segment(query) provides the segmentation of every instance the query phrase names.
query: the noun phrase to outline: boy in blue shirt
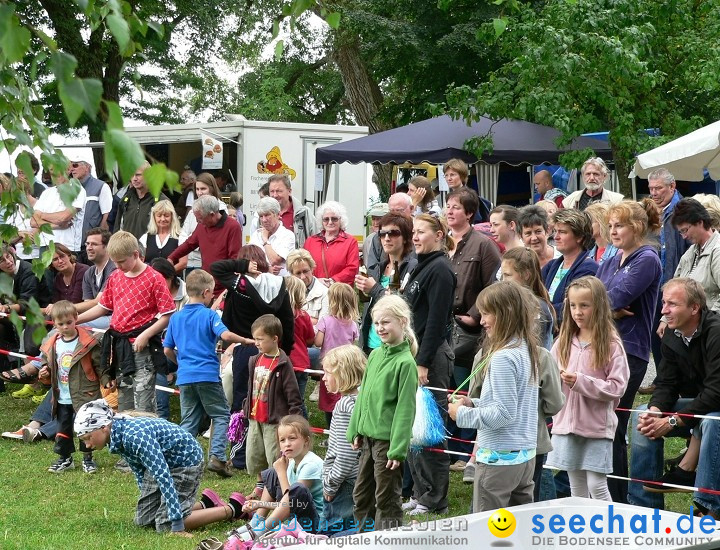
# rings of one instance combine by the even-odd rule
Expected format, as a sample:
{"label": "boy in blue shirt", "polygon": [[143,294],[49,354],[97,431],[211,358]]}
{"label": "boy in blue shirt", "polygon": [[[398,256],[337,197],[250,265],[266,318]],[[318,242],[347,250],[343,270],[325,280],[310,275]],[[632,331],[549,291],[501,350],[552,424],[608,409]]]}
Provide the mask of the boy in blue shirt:
{"label": "boy in blue shirt", "polygon": [[230,413],[220,379],[219,360],[215,349],[218,337],[227,342],[244,343],[246,339],[228,330],[217,313],[208,308],[213,298],[214,278],[204,270],[198,269],[190,273],[186,280],[186,289],[190,302],[171,318],[163,343],[165,356],[178,365],[177,384],[180,389],[181,414],[182,418],[180,426],[196,436],[205,413],[214,421],[210,446],[210,458],[207,469],[225,477],[231,477],[226,461],[227,433]]}

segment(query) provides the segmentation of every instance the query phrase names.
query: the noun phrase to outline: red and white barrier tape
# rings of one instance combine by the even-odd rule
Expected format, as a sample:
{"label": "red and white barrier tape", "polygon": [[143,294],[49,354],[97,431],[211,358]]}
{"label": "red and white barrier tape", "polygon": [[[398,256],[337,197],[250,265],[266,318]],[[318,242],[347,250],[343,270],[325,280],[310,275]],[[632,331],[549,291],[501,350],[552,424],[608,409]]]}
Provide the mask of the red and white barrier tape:
{"label": "red and white barrier tape", "polygon": [[[657,481],[634,478],[619,476],[612,474],[606,474],[606,477],[609,478],[626,481],[659,486],[680,489],[689,492],[697,492],[714,495],[720,495],[720,490],[716,490],[704,488],[681,485],[668,483]],[[559,471],[559,469],[544,464],[543,468],[554,471]]]}
{"label": "red and white barrier tape", "polygon": [[[314,374],[323,375],[325,371],[298,367],[292,367],[297,372],[303,372],[309,374]],[[428,386],[423,386],[428,389],[436,391],[451,392],[455,391],[455,390],[443,388]],[[467,392],[463,391],[457,391],[458,395],[459,394],[467,395]]]}
{"label": "red and white barrier tape", "polygon": [[720,416],[702,415],[693,414],[689,413],[669,412],[653,411],[645,409],[635,409],[619,408],[619,407],[614,410],[624,412],[631,412],[644,413],[653,415],[658,416],[670,416],[672,415],[681,417],[701,419],[720,420]]}
{"label": "red and white barrier tape", "polygon": [[23,359],[28,359],[32,361],[42,361],[42,358],[27,355],[2,349],[0,349],[0,354],[1,354],[13,357],[17,357]]}

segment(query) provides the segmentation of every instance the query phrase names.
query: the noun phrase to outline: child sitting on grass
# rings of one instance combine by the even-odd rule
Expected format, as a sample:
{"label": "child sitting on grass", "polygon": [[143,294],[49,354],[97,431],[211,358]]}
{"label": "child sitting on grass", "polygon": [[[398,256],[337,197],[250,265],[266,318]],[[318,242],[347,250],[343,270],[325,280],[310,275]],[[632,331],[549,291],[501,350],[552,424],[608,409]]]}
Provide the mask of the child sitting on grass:
{"label": "child sitting on grass", "polygon": [[316,532],[319,521],[319,515],[323,513],[322,480],[323,460],[311,451],[312,446],[310,425],[306,419],[299,415],[289,415],[282,418],[276,430],[282,453],[269,469],[264,470],[261,475],[264,485],[261,500],[252,500],[245,503],[242,512],[255,513],[250,524],[257,538],[271,530],[277,530],[280,523],[293,518],[306,532]]}
{"label": "child sitting on grass", "polygon": [[[41,369],[42,362],[33,362],[34,366],[40,368],[39,374],[40,378],[50,378],[53,393],[52,406],[52,415],[57,421],[58,426],[54,450],[59,456],[56,462],[47,469],[52,473],[59,473],[75,467],[72,456],[75,451],[72,428],[75,411],[88,402],[101,397],[100,386],[110,382],[109,373],[105,370],[98,371],[100,355],[100,338],[85,328],[76,326],[78,314],[74,304],[63,299],[54,304],[51,315],[55,328],[41,347],[42,358],[46,360]],[[80,441],[80,450],[83,454],[83,472],[92,474],[97,472],[97,466],[92,457],[92,451]]]}
{"label": "child sitting on grass", "polygon": [[213,423],[208,470],[215,472],[222,477],[231,477],[226,461],[227,431],[230,413],[219,375],[219,361],[215,350],[218,337],[227,342],[241,342],[242,338],[228,330],[218,314],[208,307],[212,301],[215,282],[212,276],[199,268],[188,275],[186,283],[189,303],[171,318],[164,340],[164,352],[168,359],[178,365],[178,384],[180,388],[181,426],[196,436],[204,416],[210,417]]}

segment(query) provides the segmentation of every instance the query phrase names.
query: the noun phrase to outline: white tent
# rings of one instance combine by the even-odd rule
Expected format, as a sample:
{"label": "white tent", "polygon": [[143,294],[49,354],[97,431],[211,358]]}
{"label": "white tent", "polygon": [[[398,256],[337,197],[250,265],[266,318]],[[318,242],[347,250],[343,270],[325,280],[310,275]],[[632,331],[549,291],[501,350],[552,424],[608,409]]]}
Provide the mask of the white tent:
{"label": "white tent", "polygon": [[674,175],[677,180],[688,181],[702,181],[704,177],[703,169],[707,169],[713,179],[720,180],[720,121],[711,124],[642,154],[637,156],[633,171],[636,176],[646,178],[650,172],[661,167],[667,168]]}

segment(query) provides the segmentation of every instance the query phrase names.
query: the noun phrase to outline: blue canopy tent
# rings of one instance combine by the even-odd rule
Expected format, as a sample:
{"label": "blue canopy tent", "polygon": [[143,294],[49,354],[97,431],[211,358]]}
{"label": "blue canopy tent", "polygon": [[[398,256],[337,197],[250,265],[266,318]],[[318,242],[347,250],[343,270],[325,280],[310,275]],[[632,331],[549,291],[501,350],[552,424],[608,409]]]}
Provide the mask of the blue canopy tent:
{"label": "blue canopy tent", "polygon": [[[517,166],[521,165],[558,164],[560,155],[571,150],[592,149],[596,155],[606,160],[612,160],[612,152],[607,142],[585,137],[576,138],[567,147],[558,147],[556,143],[560,137],[560,132],[553,128],[529,122],[505,119],[495,121],[485,117],[469,125],[464,120],[453,120],[448,114],[401,127],[316,149],[316,164],[342,163],[401,164],[407,162],[414,164],[424,163],[441,164],[452,158],[459,158],[470,164],[474,164],[479,184],[479,193],[493,202],[496,200],[499,177],[499,163]],[[493,148],[479,158],[464,148],[468,139],[481,136],[492,136]]]}
{"label": "blue canopy tent", "polygon": [[[568,147],[558,147],[556,143],[561,133],[554,128],[528,122],[504,119],[497,121],[484,117],[470,125],[462,120],[453,120],[448,114],[405,126],[317,149],[315,161],[319,164],[350,162],[354,163],[365,162],[377,164],[401,164],[405,162],[442,164],[451,158],[459,158],[468,163],[474,163],[480,160],[489,164],[503,162],[514,165],[525,164],[558,164],[560,154],[571,150],[593,149],[597,155],[606,160],[612,160],[612,152],[607,142],[591,138],[581,137],[574,139]],[[491,135],[494,148],[479,158],[464,149],[465,142],[472,137]]]}

